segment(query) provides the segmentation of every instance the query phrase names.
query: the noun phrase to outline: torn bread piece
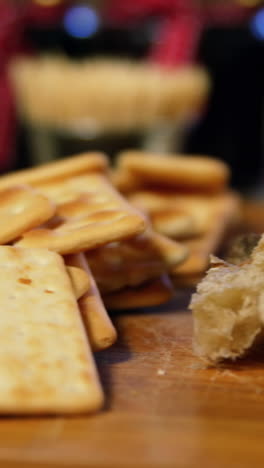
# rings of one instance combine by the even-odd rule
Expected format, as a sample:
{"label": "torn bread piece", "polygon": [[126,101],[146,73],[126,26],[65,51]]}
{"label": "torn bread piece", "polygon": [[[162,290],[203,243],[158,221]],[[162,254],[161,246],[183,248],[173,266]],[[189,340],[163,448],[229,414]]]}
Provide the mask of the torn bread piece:
{"label": "torn bread piece", "polygon": [[96,284],[83,253],[76,254],[65,256],[65,261],[68,266],[80,268],[90,277],[90,288],[80,299],[78,303],[92,348],[95,351],[101,350],[109,347],[116,341],[117,333],[115,328],[105,308]]}
{"label": "torn bread piece", "polygon": [[92,354],[87,339],[74,293],[62,258],[56,253],[41,249],[24,249],[8,246],[0,246],[0,262],[2,274],[0,285],[0,318],[1,322],[0,333],[1,348],[0,357],[0,413],[15,414],[33,414],[50,413],[59,414],[96,411],[103,405],[103,394],[98,378]]}
{"label": "torn bread piece", "polygon": [[264,267],[264,236],[262,236],[257,246],[253,251],[249,262],[240,266],[229,264],[219,259],[213,258],[211,266],[205,277],[197,287],[197,292],[193,295],[190,306],[193,312],[194,324],[194,350],[201,356],[211,362],[216,363],[225,359],[235,359],[244,355],[262,335],[264,323],[264,281],[263,277]]}
{"label": "torn bread piece", "polygon": [[72,156],[67,158],[55,161],[31,168],[11,173],[0,177],[0,190],[12,187],[19,184],[25,184],[33,186],[37,186],[39,184],[59,179],[66,179],[66,178],[92,172],[105,172],[108,168],[108,162],[106,157],[104,154],[91,152]]}
{"label": "torn bread piece", "polygon": [[145,307],[157,306],[167,302],[173,298],[175,292],[171,283],[167,275],[163,275],[161,278],[156,279],[135,287],[128,287],[112,293],[103,296],[104,305],[109,309],[118,310],[124,310]]}
{"label": "torn bread piece", "polygon": [[[142,232],[146,229],[146,218],[134,208],[115,190],[103,175],[88,175],[70,179],[47,187],[49,195],[58,204],[56,221],[53,226],[25,232],[16,244],[22,247],[35,247],[48,248],[64,255],[91,249],[107,243],[131,237]],[[52,197],[50,190],[54,191]]]}
{"label": "torn bread piece", "polygon": [[119,167],[127,170],[146,183],[154,184],[159,186],[197,190],[212,192],[217,192],[222,190],[226,185],[229,179],[230,175],[229,169],[225,163],[219,160],[205,156],[173,155],[164,155],[149,153],[142,151],[131,151],[125,151],[119,155],[118,162]]}
{"label": "torn bread piece", "polygon": [[72,286],[77,300],[79,299],[90,289],[91,285],[90,278],[88,274],[81,268],[80,268],[73,266],[67,266],[67,271],[69,276],[71,280]]}
{"label": "torn bread piece", "polygon": [[1,221],[0,238],[0,244],[5,244],[13,241],[25,232],[40,225],[50,219],[54,214],[56,209],[55,204],[42,194],[28,186],[15,186],[0,192],[0,217]]}

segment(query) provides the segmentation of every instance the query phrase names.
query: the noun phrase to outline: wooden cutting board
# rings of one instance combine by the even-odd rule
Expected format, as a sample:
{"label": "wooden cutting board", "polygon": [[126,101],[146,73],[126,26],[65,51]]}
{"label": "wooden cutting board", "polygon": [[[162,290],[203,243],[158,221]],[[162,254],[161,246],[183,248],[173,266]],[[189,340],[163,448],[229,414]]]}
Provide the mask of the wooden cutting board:
{"label": "wooden cutting board", "polygon": [[[194,356],[192,350],[192,322],[190,313],[186,309],[191,291],[178,291],[174,301],[165,307],[132,313],[120,314],[114,318],[120,337],[119,342],[109,350],[97,354],[97,360],[107,397],[106,405],[102,413],[89,417],[67,418],[0,418],[0,467],[85,467],[151,467],[226,468],[263,467],[264,459],[264,351],[239,362],[216,369],[206,369],[200,359]],[[252,227],[255,232],[264,230],[264,207],[250,205],[247,209],[248,228]]]}

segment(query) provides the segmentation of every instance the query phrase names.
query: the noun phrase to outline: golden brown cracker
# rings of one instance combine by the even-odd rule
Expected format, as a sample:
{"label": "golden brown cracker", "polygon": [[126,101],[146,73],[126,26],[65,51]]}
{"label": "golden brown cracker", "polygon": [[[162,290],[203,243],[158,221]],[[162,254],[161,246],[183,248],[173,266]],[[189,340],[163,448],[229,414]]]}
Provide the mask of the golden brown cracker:
{"label": "golden brown cracker", "polygon": [[80,254],[69,255],[65,257],[66,264],[72,266],[83,269],[90,279],[90,288],[85,295],[80,298],[79,302],[79,306],[90,341],[93,350],[96,351],[107,348],[115,342],[117,335],[116,331],[108,315],[100,296],[98,289],[83,253],[78,253]]}
{"label": "golden brown cracker", "polygon": [[85,333],[77,303],[62,258],[56,253],[41,249],[24,249],[8,246],[0,246],[0,261],[2,273],[0,285],[1,334],[0,377],[0,412],[13,414],[68,413],[85,412],[97,410],[102,406],[103,397],[94,362]]}
{"label": "golden brown cracker", "polygon": [[70,278],[75,295],[76,299],[78,300],[90,289],[91,285],[90,278],[84,270],[80,268],[73,266],[67,266],[67,271]]}
{"label": "golden brown cracker", "polygon": [[98,175],[89,175],[73,178],[68,181],[61,182],[55,185],[57,195],[53,199],[60,204],[57,209],[57,222],[53,228],[46,227],[41,229],[31,231],[24,233],[17,245],[24,246],[48,248],[63,254],[77,253],[89,249],[95,248],[106,243],[128,238],[144,231],[146,227],[146,221],[144,216],[126,202],[123,198],[110,184],[105,177]]}
{"label": "golden brown cracker", "polygon": [[179,239],[189,237],[197,234],[197,229],[194,217],[183,210],[177,209],[164,209],[154,212],[150,215],[150,219],[154,230],[164,235],[174,239]]}
{"label": "golden brown cracker", "polygon": [[[155,215],[158,219],[164,213],[169,217],[170,210],[184,214],[188,216],[192,219],[192,223],[187,231],[182,230],[181,237],[190,237],[204,234],[210,229],[214,221],[215,214],[224,210],[226,210],[226,205],[230,202],[230,198],[235,196],[229,192],[225,192],[218,194],[210,195],[179,193],[173,191],[151,190],[143,190],[135,193],[129,196],[129,201],[138,208],[141,209],[149,215],[152,222],[155,221]],[[177,229],[173,236],[173,237],[177,237]]]}
{"label": "golden brown cracker", "polygon": [[42,194],[27,186],[16,186],[0,192],[0,217],[1,221],[0,238],[0,244],[5,244],[14,240],[25,232],[40,225],[52,217],[55,212],[55,204]]}
{"label": "golden brown cracker", "polygon": [[149,235],[152,243],[158,251],[163,259],[167,266],[175,268],[184,262],[188,257],[189,252],[187,247],[180,243],[176,241],[172,240],[165,236],[156,232],[151,231]]}
{"label": "golden brown cracker", "polygon": [[194,283],[204,273],[208,266],[210,254],[216,253],[228,228],[236,217],[239,210],[240,201],[236,194],[229,193],[225,195],[222,205],[219,205],[219,210],[214,212],[214,217],[211,228],[205,235],[194,239],[185,240],[183,243],[189,250],[190,254],[186,261],[178,267],[172,268],[171,273],[173,277],[174,284],[178,284],[189,285]]}
{"label": "golden brown cracker", "polygon": [[34,186],[59,179],[66,179],[66,178],[92,172],[105,172],[108,167],[107,157],[102,153],[90,152],[81,154],[58,160],[35,167],[11,173],[0,177],[0,190],[6,189],[18,184],[26,184]]}
{"label": "golden brown cracker", "polygon": [[117,290],[127,286],[133,286],[141,283],[150,278],[157,277],[166,270],[166,266],[158,250],[152,243],[148,234],[144,234],[127,240],[108,244],[99,248],[85,253],[88,262],[101,292],[107,292]]}
{"label": "golden brown cracker", "polygon": [[150,230],[144,234],[127,240],[114,243],[110,243],[98,249],[91,250],[86,253],[86,257],[98,285],[100,291],[104,293],[121,289],[127,286],[136,286],[148,280],[159,277],[162,274],[170,270],[172,266],[178,265],[185,260],[187,253],[187,248]]}
{"label": "golden brown cracker", "polygon": [[113,184],[116,188],[119,191],[124,194],[127,194],[135,191],[140,189],[141,187],[145,185],[139,181],[129,170],[117,166],[111,171],[110,175],[110,179]]}
{"label": "golden brown cracker", "polygon": [[156,186],[162,185],[166,187],[181,188],[188,188],[212,192],[216,192],[223,189],[226,185],[229,179],[230,173],[227,165],[223,162],[214,158],[204,156],[176,155],[161,155],[149,153],[141,151],[125,151],[119,155],[118,163],[120,167],[125,169],[136,175],[140,179],[146,182],[154,183]]}

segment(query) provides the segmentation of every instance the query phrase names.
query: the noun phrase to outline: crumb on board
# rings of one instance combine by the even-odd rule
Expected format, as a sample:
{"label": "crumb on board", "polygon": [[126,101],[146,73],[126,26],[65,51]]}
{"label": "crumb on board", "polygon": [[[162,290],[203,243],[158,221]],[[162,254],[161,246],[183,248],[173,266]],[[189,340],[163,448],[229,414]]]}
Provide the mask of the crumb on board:
{"label": "crumb on board", "polygon": [[166,375],[164,374],[166,373],[164,369],[158,369],[157,371],[157,375],[160,376]]}

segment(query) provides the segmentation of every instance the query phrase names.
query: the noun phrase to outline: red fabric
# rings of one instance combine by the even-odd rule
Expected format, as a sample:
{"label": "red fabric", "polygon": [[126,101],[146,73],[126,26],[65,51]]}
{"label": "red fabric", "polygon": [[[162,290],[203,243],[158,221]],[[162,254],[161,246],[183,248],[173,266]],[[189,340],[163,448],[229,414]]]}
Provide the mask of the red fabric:
{"label": "red fabric", "polygon": [[23,40],[23,32],[26,24],[32,24],[45,25],[57,22],[66,6],[66,2],[62,2],[62,4],[55,7],[42,7],[30,2],[12,2],[9,0],[0,0],[0,171],[11,168],[14,162],[12,158],[14,154],[14,146],[16,129],[15,110],[11,91],[7,75],[7,67],[10,60],[14,56],[22,51],[25,51],[26,46]]}
{"label": "red fabric", "polygon": [[195,15],[182,15],[180,16],[173,17],[164,21],[161,32],[159,41],[155,45],[150,52],[150,60],[163,66],[168,67],[178,65],[176,66],[187,64],[195,61],[196,57],[197,48],[202,27],[202,21]]}
{"label": "red fabric", "polygon": [[0,170],[4,170],[9,168],[12,166],[14,154],[15,144],[14,146],[15,140],[16,125],[15,112],[11,91],[7,77],[3,74],[0,78],[0,145]]}
{"label": "red fabric", "polygon": [[15,116],[13,102],[9,83],[6,74],[6,69],[10,58],[20,50],[21,44],[21,36],[23,29],[21,19],[23,19],[23,10],[14,6],[14,4],[10,2],[0,2],[0,170],[3,170],[11,166],[13,153],[13,144],[15,136]]}
{"label": "red fabric", "polygon": [[237,4],[233,3],[225,2],[227,3],[221,2],[223,3],[211,5],[209,3],[204,10],[204,16],[206,24],[217,25],[217,24],[222,25],[230,25],[239,24],[244,21],[248,19],[249,15],[250,17],[255,9],[256,8],[242,7]]}
{"label": "red fabric", "polygon": [[197,48],[199,43],[201,32],[206,24],[235,24],[245,20],[252,13],[252,9],[244,7],[244,8],[237,4],[229,2],[224,2],[198,7],[196,2],[192,0],[135,0],[131,1],[119,0],[111,0],[107,7],[106,14],[111,23],[124,25],[124,23],[130,24],[152,15],[159,16],[163,22],[157,42],[153,44],[150,54],[150,59],[164,66],[174,66],[192,62],[195,60]]}
{"label": "red fabric", "polygon": [[64,0],[56,5],[48,7],[49,6],[43,6],[36,4],[38,3],[30,2],[29,1],[26,14],[27,22],[31,24],[39,25],[44,26],[49,26],[55,24],[59,22],[64,12],[67,7],[69,2]]}
{"label": "red fabric", "polygon": [[[243,21],[251,13],[251,9],[243,9],[239,6],[226,4],[212,5],[202,10],[198,10],[192,0],[112,0],[111,2],[107,2],[108,6],[105,12],[109,22],[122,25],[135,22],[152,15],[160,16],[164,19],[161,29],[159,40],[154,44],[150,53],[150,59],[164,66],[173,66],[194,61],[201,31],[206,22],[214,22],[223,24]],[[8,62],[13,56],[25,48],[23,37],[23,29],[26,24],[48,25],[58,22],[65,9],[70,1],[63,1],[59,4],[52,7],[44,7],[32,2],[21,2],[6,0],[0,0],[0,171],[11,166],[15,133],[15,115],[11,92],[6,74]]]}

